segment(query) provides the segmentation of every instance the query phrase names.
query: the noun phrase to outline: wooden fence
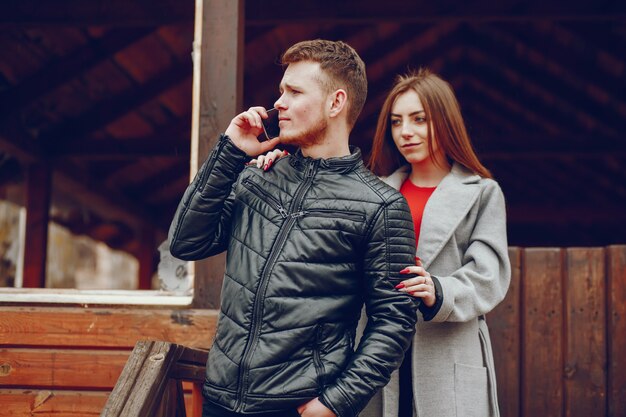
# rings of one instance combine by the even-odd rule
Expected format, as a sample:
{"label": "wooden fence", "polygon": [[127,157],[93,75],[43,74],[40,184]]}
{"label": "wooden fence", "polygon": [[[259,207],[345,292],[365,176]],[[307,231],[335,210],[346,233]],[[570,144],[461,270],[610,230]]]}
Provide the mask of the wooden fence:
{"label": "wooden fence", "polygon": [[510,289],[505,300],[487,317],[494,347],[500,406],[503,417],[602,417],[626,417],[626,246],[611,246],[606,248],[528,249],[510,249],[513,274]]}
{"label": "wooden fence", "polygon": [[[626,417],[626,246],[613,246],[605,248],[532,249],[511,248],[510,252],[513,271],[511,287],[505,300],[488,317],[496,360],[500,406],[503,417],[602,417]],[[67,417],[99,415],[136,341],[145,339],[160,340],[197,348],[209,348],[215,328],[217,313],[209,310],[23,307],[0,307],[0,416],[32,416]],[[199,417],[199,391],[186,385],[188,417]]]}

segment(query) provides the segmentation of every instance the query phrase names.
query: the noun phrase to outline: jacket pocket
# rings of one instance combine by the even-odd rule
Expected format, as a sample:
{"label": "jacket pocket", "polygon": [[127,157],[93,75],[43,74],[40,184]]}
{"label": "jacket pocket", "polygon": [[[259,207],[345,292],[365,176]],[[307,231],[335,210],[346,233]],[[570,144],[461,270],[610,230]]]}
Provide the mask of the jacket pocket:
{"label": "jacket pocket", "polygon": [[342,210],[328,209],[309,209],[304,211],[304,215],[312,217],[337,218],[359,222],[365,222],[365,215],[361,213]]}
{"label": "jacket pocket", "polygon": [[456,417],[484,417],[489,416],[488,381],[487,376],[487,368],[455,363],[455,390],[456,412]]}
{"label": "jacket pocket", "polygon": [[243,186],[249,190],[258,197],[264,202],[268,204],[275,210],[279,212],[284,219],[288,216],[287,211],[282,205],[278,199],[265,190],[259,185],[250,180],[250,178],[245,178],[243,182],[242,181]]}
{"label": "jacket pocket", "polygon": [[317,379],[318,386],[320,391],[324,389],[325,385],[325,367],[321,357],[323,336],[323,324],[318,324],[315,329],[315,332],[313,344],[313,362],[315,367]]}

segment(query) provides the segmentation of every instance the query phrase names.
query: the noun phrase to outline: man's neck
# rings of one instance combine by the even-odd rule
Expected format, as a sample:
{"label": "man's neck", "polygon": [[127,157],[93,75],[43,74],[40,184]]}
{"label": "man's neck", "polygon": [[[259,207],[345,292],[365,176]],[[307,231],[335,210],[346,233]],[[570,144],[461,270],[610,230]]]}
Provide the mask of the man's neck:
{"label": "man's neck", "polygon": [[303,156],[308,157],[315,159],[325,159],[337,157],[341,157],[350,155],[350,151],[349,146],[347,141],[343,142],[339,143],[321,143],[307,146],[303,146],[300,148]]}
{"label": "man's neck", "polygon": [[[320,158],[324,159],[347,156],[351,154],[349,146],[349,129],[346,129],[330,125],[322,138],[300,147],[303,156],[316,159]],[[334,132],[331,134],[328,132]]]}

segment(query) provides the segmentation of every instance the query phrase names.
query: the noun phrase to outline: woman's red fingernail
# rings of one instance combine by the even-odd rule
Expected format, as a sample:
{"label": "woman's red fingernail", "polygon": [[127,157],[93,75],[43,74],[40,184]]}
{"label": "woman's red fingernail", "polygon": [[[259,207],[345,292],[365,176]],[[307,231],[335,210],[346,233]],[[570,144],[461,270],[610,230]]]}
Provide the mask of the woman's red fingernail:
{"label": "woman's red fingernail", "polygon": [[398,273],[402,274],[406,274],[410,273],[410,270],[407,268],[406,268],[402,270]]}
{"label": "woman's red fingernail", "polygon": [[417,261],[421,261],[421,258],[417,256],[415,256],[415,258]]}
{"label": "woman's red fingernail", "polygon": [[269,165],[267,164],[265,164],[264,167],[264,171],[266,171],[268,169]]}
{"label": "woman's red fingernail", "polygon": [[284,152],[284,155],[289,155],[289,152],[286,150],[282,151]]}
{"label": "woman's red fingernail", "polygon": [[395,286],[396,289],[401,289],[405,287],[405,284],[403,283],[401,283]]}

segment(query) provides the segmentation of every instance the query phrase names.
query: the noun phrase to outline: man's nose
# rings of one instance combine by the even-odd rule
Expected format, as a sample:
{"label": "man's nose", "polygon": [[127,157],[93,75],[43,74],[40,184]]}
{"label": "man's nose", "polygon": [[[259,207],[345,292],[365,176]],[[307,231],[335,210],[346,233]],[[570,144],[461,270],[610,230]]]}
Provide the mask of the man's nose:
{"label": "man's nose", "polygon": [[285,109],[285,106],[282,100],[282,95],[275,101],[274,106],[274,108],[281,110],[281,109]]}

